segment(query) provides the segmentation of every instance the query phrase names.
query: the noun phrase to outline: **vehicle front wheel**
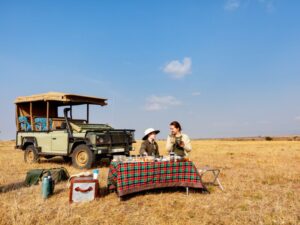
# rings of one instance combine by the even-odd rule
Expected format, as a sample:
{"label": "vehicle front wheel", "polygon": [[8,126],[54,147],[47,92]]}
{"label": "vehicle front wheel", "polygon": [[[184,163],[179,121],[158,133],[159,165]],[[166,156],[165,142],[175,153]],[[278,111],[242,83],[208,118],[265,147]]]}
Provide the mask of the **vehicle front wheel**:
{"label": "vehicle front wheel", "polygon": [[88,146],[84,144],[81,144],[76,147],[72,155],[72,165],[77,168],[82,169],[88,169],[92,167],[95,161],[95,156]]}
{"label": "vehicle front wheel", "polygon": [[34,163],[39,161],[39,157],[38,153],[36,149],[33,145],[28,145],[30,146],[27,146],[24,152],[24,161],[27,163]]}

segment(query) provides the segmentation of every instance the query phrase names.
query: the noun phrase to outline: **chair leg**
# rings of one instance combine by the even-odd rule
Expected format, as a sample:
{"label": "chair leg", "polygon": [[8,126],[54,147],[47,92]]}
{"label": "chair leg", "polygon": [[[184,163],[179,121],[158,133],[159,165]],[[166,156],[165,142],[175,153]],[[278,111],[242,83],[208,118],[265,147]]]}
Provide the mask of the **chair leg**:
{"label": "chair leg", "polygon": [[186,187],[186,194],[188,197],[189,193],[189,187]]}
{"label": "chair leg", "polygon": [[219,174],[220,174],[220,170],[212,170],[212,171],[214,175],[214,179],[212,183],[214,184],[218,178]]}
{"label": "chair leg", "polygon": [[224,189],[220,181],[219,182],[219,178],[216,179],[216,180],[221,190],[224,191]]}
{"label": "chair leg", "polygon": [[207,172],[211,172],[212,173],[214,177],[212,182],[210,182],[208,183],[213,185],[217,182],[218,185],[221,190],[224,191],[224,188],[221,183],[218,177],[221,171],[219,170],[221,169],[210,169],[206,170],[198,170],[199,174],[202,180],[202,176]]}

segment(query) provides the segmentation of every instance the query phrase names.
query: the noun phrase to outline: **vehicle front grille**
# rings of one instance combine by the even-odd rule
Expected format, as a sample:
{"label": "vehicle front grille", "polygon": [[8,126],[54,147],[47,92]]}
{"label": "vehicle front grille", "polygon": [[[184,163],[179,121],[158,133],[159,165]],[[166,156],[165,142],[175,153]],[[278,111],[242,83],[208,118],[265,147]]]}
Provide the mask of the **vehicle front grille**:
{"label": "vehicle front grille", "polygon": [[[131,131],[122,130],[120,131],[108,131],[104,134],[100,136],[99,137],[98,135],[99,139],[103,139],[103,141],[101,144],[102,145],[113,145],[111,146],[118,145],[125,145],[129,144],[130,146],[134,141],[134,133]],[[100,143],[97,143],[98,146]]]}
{"label": "vehicle front grille", "polygon": [[115,132],[111,133],[111,142],[112,144],[116,144],[127,143],[128,141],[128,135],[126,133],[120,132]]}

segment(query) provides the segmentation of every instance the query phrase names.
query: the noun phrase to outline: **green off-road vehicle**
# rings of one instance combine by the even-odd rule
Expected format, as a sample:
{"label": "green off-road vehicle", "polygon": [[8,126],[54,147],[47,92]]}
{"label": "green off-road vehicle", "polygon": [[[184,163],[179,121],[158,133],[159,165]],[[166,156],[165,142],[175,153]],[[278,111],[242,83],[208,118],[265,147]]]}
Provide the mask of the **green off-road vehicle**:
{"label": "green off-road vehicle", "polygon": [[[16,123],[17,127],[16,140],[16,148],[24,151],[24,161],[28,163],[38,162],[40,157],[50,158],[56,156],[61,156],[66,160],[71,160],[74,167],[81,168],[91,168],[98,158],[112,158],[114,154],[123,155],[129,155],[131,150],[133,150],[132,144],[135,142],[134,137],[134,130],[128,129],[114,129],[110,126],[105,124],[89,124],[89,106],[92,105],[106,106],[106,99],[62,93],[51,92],[47,93],[23,97],[18,97],[15,102],[16,106]],[[86,105],[86,119],[74,119],[72,115],[72,109],[79,105]],[[63,111],[63,116],[59,116]]]}

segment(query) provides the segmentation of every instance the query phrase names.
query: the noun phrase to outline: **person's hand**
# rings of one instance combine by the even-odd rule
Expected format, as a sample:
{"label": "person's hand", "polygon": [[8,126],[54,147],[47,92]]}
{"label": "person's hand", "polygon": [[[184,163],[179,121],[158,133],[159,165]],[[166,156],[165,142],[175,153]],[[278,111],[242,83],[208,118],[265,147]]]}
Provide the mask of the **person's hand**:
{"label": "person's hand", "polygon": [[183,141],[182,140],[179,144],[179,146],[183,148],[185,145]]}

